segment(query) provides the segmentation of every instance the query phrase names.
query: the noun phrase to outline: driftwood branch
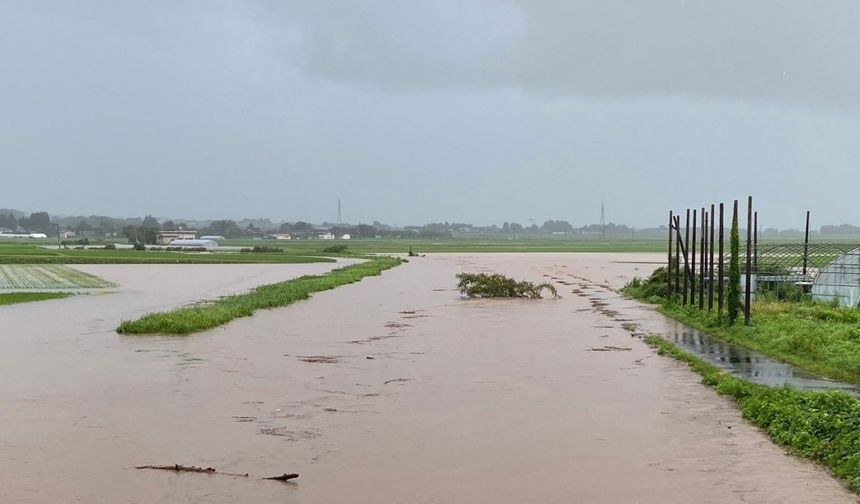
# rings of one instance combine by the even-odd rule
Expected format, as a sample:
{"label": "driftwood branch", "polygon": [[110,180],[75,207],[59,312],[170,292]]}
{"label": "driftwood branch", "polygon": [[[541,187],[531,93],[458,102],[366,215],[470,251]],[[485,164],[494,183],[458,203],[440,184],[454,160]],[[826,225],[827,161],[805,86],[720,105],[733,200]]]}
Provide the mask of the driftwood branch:
{"label": "driftwood branch", "polygon": [[193,466],[186,466],[178,464],[172,465],[149,465],[137,466],[136,469],[145,469],[166,470],[178,472],[208,473],[217,473],[216,469],[210,467],[204,468]]}
{"label": "driftwood branch", "polygon": [[[200,473],[207,474],[215,474],[227,476],[249,478],[249,473],[240,474],[236,473],[220,472],[210,466],[205,468],[194,466],[187,466],[179,464],[171,465],[144,465],[134,467],[137,469],[148,469],[178,472]],[[300,474],[294,473],[284,473],[283,475],[261,478],[264,480],[287,481],[298,478]]]}
{"label": "driftwood branch", "polygon": [[136,469],[149,469],[170,471],[177,472],[203,473],[206,474],[216,474],[235,477],[249,477],[249,474],[245,473],[244,474],[223,472],[218,472],[215,468],[209,467],[204,468],[195,466],[187,466],[179,464],[174,464],[172,465],[150,465],[136,466]]}
{"label": "driftwood branch", "polygon": [[285,482],[299,477],[299,474],[293,473],[284,473],[283,475],[263,478],[262,479],[266,480],[270,480],[283,481]]}

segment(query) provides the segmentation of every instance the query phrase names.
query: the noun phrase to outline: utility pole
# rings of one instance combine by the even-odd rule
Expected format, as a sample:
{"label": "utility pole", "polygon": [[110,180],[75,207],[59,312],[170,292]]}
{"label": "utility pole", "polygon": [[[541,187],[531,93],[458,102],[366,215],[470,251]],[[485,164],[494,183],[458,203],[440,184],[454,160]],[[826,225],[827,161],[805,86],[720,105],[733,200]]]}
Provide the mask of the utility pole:
{"label": "utility pole", "polygon": [[342,223],[342,211],[341,200],[342,199],[338,198],[337,219],[337,224],[340,226]]}

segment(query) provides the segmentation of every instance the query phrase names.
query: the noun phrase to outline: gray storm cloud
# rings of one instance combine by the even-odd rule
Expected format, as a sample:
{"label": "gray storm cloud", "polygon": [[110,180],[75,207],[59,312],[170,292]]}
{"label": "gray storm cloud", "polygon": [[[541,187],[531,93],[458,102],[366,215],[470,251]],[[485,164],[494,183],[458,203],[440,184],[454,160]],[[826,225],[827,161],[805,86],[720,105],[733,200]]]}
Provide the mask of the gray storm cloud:
{"label": "gray storm cloud", "polygon": [[346,1],[202,0],[130,2],[6,0],[0,8],[0,206],[63,213],[211,218],[260,216],[318,221],[335,219],[337,198],[342,197],[346,221],[411,223],[446,220],[481,223],[565,219],[578,224],[595,223],[604,200],[611,220],[639,226],[662,224],[666,210],[755,194],[765,226],[799,227],[807,207],[817,223],[860,222],[855,207],[860,128],[860,2],[853,1],[537,1]]}
{"label": "gray storm cloud", "polygon": [[284,20],[298,24],[303,67],[328,79],[369,83],[407,92],[443,88],[520,87],[542,93],[591,97],[625,97],[649,95],[689,95],[723,99],[777,101],[790,104],[856,112],[860,103],[860,33],[855,26],[860,17],[860,2],[843,0],[822,2],[795,1],[607,0],[603,1],[435,2],[316,2],[308,5],[276,8]]}

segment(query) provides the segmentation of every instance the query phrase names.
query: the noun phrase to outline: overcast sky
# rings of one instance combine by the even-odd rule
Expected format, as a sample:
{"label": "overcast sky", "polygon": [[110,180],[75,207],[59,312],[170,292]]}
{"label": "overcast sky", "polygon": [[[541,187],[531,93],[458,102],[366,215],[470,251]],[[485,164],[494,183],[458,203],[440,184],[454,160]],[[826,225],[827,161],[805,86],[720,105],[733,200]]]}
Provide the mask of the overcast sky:
{"label": "overcast sky", "polygon": [[857,201],[860,176],[860,4],[857,0],[799,1],[784,0],[404,1],[92,1],[0,0],[0,206],[57,213],[200,218],[270,217],[274,220],[335,221],[340,196],[346,221],[409,224],[448,220],[478,223],[565,219],[577,225],[598,222],[603,199],[609,220],[643,227],[664,223],[667,210],[754,195],[763,226],[802,227],[805,209],[812,209],[814,223],[860,223]]}

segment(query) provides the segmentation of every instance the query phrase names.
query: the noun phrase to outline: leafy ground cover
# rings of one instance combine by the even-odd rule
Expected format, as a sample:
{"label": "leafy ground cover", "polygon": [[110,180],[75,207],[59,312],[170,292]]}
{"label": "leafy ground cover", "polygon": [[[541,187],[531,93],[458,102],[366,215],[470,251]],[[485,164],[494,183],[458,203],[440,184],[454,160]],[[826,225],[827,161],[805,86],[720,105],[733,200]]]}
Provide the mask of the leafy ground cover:
{"label": "leafy ground cover", "polygon": [[340,268],[323,275],[304,276],[284,282],[260,286],[247,293],[225,297],[210,303],[165,312],[148,314],[136,320],[130,321],[123,321],[117,329],[118,334],[187,334],[201,331],[225,324],[234,319],[251,315],[257,310],[286,306],[297,301],[308,299],[313,293],[333,289],[339,286],[361,281],[365,276],[374,276],[401,263],[400,259],[388,257],[377,257],[368,261]]}

